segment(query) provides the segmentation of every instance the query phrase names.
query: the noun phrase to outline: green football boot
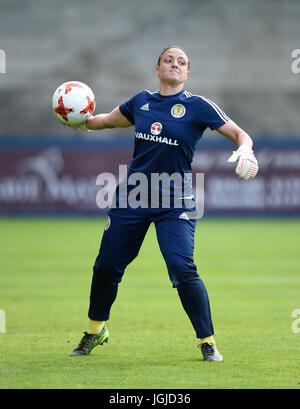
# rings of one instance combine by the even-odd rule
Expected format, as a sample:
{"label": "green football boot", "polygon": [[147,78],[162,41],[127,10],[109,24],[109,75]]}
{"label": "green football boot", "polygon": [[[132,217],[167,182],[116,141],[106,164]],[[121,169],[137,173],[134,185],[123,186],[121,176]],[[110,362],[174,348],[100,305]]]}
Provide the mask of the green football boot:
{"label": "green football boot", "polygon": [[78,345],[78,347],[72,351],[71,356],[85,355],[89,355],[93,348],[94,348],[98,345],[102,345],[105,343],[103,342],[108,342],[109,334],[109,332],[105,325],[98,334],[89,334],[85,331],[83,337]]}

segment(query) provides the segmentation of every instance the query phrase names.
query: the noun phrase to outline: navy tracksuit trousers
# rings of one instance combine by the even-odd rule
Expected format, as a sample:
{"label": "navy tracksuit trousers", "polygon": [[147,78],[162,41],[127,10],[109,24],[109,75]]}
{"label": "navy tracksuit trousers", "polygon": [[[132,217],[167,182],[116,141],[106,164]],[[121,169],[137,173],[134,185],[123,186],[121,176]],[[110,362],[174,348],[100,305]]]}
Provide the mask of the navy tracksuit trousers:
{"label": "navy tracksuit trousers", "polygon": [[109,319],[111,307],[117,295],[118,285],[121,281],[126,267],[137,256],[150,223],[154,222],[159,246],[167,266],[168,271],[173,287],[177,289],[182,305],[188,316],[195,330],[197,339],[207,337],[214,333],[208,296],[205,286],[198,274],[197,269],[193,261],[194,243],[194,234],[197,220],[185,220],[178,217],[182,211],[161,209],[157,212],[131,211],[120,209],[110,209],[109,214],[109,225],[104,231],[99,252],[94,265],[90,297],[89,318],[98,321],[105,321]]}

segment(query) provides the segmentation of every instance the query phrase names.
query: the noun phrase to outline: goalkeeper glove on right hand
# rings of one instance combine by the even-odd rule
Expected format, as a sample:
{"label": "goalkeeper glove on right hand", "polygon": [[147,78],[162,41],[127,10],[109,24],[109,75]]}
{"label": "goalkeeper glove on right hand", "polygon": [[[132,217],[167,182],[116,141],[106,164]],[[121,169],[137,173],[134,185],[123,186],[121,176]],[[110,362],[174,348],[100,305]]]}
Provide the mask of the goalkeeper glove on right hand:
{"label": "goalkeeper glove on right hand", "polygon": [[[79,130],[91,132],[92,130],[87,128],[86,123],[86,121],[85,121],[81,124],[80,124],[78,128]],[[93,117],[91,115],[91,117],[89,119]]]}

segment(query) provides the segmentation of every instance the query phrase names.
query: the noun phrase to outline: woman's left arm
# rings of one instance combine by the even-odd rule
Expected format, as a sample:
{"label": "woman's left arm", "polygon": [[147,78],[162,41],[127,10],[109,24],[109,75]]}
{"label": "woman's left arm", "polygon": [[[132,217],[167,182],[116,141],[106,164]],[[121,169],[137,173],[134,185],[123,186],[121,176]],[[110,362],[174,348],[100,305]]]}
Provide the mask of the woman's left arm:
{"label": "woman's left arm", "polygon": [[249,146],[252,151],[253,143],[253,142],[250,136],[237,125],[234,121],[230,120],[222,126],[216,130],[218,131],[218,132],[232,141],[238,148],[243,144],[249,145]]}
{"label": "woman's left arm", "polygon": [[238,149],[234,151],[228,160],[228,162],[238,162],[235,171],[237,176],[243,179],[250,179],[255,177],[259,169],[257,160],[252,150],[253,146],[253,142],[251,137],[244,131],[234,122],[230,120],[219,128],[216,130],[221,134],[228,138],[236,145]]}

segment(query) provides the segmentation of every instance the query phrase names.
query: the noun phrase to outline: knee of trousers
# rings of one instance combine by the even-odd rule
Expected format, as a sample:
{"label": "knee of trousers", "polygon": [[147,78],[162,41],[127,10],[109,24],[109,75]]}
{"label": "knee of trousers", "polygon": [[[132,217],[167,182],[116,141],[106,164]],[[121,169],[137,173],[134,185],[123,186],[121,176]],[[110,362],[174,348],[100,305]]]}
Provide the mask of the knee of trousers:
{"label": "knee of trousers", "polygon": [[124,271],[124,269],[123,269],[111,260],[110,260],[106,262],[100,259],[100,260],[97,259],[94,265],[93,269],[94,275],[94,279],[96,279],[99,284],[106,285],[104,284],[111,285],[116,284],[120,282],[121,282]]}
{"label": "knee of trousers", "polygon": [[180,287],[181,286],[190,285],[194,283],[195,281],[199,281],[200,279],[199,275],[198,275],[196,266],[192,263],[188,263],[182,262],[184,263],[174,263],[168,264],[168,271],[170,280],[174,288]]}

